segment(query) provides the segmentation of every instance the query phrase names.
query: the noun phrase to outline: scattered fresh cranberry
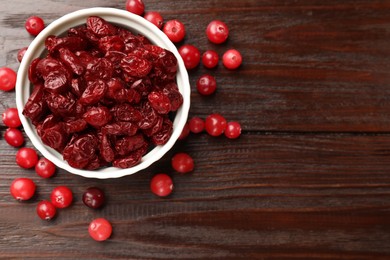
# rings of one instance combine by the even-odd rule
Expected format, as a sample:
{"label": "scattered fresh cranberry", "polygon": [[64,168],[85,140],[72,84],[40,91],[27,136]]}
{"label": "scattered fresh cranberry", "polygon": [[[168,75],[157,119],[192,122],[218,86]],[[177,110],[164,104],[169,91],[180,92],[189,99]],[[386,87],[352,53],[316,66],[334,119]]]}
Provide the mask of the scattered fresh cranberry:
{"label": "scattered fresh cranberry", "polygon": [[17,54],[17,59],[20,63],[21,62],[28,48],[29,47],[25,47],[21,49],[20,49]]}
{"label": "scattered fresh cranberry", "polygon": [[56,208],[50,201],[44,200],[40,202],[39,202],[36,209],[37,215],[43,220],[50,220],[54,218],[56,214]]}
{"label": "scattered fresh cranberry", "polygon": [[163,28],[163,32],[167,35],[170,40],[175,43],[182,41],[184,38],[186,33],[184,24],[178,20],[170,20],[166,22]]}
{"label": "scattered fresh cranberry", "polygon": [[111,223],[104,218],[96,218],[98,219],[94,219],[89,225],[89,226],[88,230],[90,235],[94,240],[99,241],[104,241],[108,239],[111,236],[112,232],[112,227]]}
{"label": "scattered fresh cranberry", "polygon": [[210,95],[214,93],[216,91],[217,85],[216,81],[214,77],[208,74],[204,74],[197,80],[197,84],[196,82],[198,92],[202,95]]}
{"label": "scattered fresh cranberry", "polygon": [[201,132],[204,131],[205,125],[204,120],[202,118],[198,117],[194,117],[189,120],[189,127],[191,132],[196,134]]}
{"label": "scattered fresh cranberry", "polygon": [[18,112],[17,108],[8,108],[3,112],[2,117],[3,123],[7,126],[11,128],[16,128],[20,126],[21,126],[21,121]]}
{"label": "scattered fresh cranberry", "polygon": [[181,133],[178,139],[181,140],[183,140],[189,135],[190,131],[189,123],[187,121],[186,124],[185,124]]}
{"label": "scattered fresh cranberry", "polygon": [[218,53],[212,50],[207,50],[207,51],[203,53],[202,58],[202,62],[205,67],[210,69],[216,67],[218,64],[219,58]]}
{"label": "scattered fresh cranberry", "polygon": [[27,19],[25,24],[25,28],[27,31],[29,33],[34,36],[37,36],[45,27],[45,25],[43,19],[37,16],[32,16]]}
{"label": "scattered fresh cranberry", "polygon": [[219,44],[220,44],[226,41],[227,37],[228,39],[229,31],[228,27],[224,22],[217,20],[213,20],[215,21],[210,22],[207,27],[206,30],[206,34],[209,40],[214,43]]}
{"label": "scattered fresh cranberry", "polygon": [[176,153],[172,158],[171,163],[174,170],[180,173],[186,173],[191,172],[194,168],[194,162],[191,156],[186,153]]}
{"label": "scattered fresh cranberry", "polygon": [[82,199],[84,204],[89,207],[95,209],[102,207],[105,201],[105,196],[104,192],[100,189],[96,187],[89,187],[83,194]]}
{"label": "scattered fresh cranberry", "polygon": [[156,174],[151,180],[150,185],[151,191],[156,195],[162,197],[168,196],[172,192],[173,188],[173,183],[171,178],[169,175],[162,173],[158,174]]}
{"label": "scattered fresh cranberry", "polygon": [[56,166],[49,160],[45,158],[40,158],[35,167],[35,171],[37,174],[38,175],[43,178],[49,178],[53,176],[56,170]]}
{"label": "scattered fresh cranberry", "polygon": [[199,64],[200,60],[200,51],[194,46],[189,44],[185,44],[180,47],[178,51],[182,58],[187,69],[192,69],[196,67]]}
{"label": "scattered fresh cranberry", "polygon": [[127,0],[126,3],[126,10],[130,12],[138,15],[142,15],[144,12],[145,6],[142,0]]}
{"label": "scattered fresh cranberry", "polygon": [[34,194],[36,189],[36,185],[35,184],[31,179],[27,178],[17,178],[11,183],[10,190],[11,195],[17,200],[28,200],[33,197]]}
{"label": "scattered fresh cranberry", "polygon": [[68,187],[64,186],[59,186],[55,188],[54,188],[51,194],[50,198],[53,205],[57,208],[64,208],[69,207],[73,200],[73,196],[72,192]]}
{"label": "scattered fresh cranberry", "polygon": [[22,133],[19,129],[15,128],[9,128],[5,131],[4,136],[4,138],[8,144],[14,147],[20,147],[24,142],[24,138]]}
{"label": "scattered fresh cranberry", "polygon": [[13,90],[15,88],[16,80],[17,75],[15,71],[7,67],[4,67],[0,68],[0,90],[7,91]]}
{"label": "scattered fresh cranberry", "polygon": [[19,149],[17,153],[16,154],[16,163],[21,167],[27,169],[35,167],[38,161],[38,157],[37,153],[34,149],[25,147],[20,149]]}
{"label": "scattered fresh cranberry", "polygon": [[160,29],[162,28],[163,24],[163,18],[159,12],[154,11],[150,11],[145,13],[144,18],[155,25]]}
{"label": "scattered fresh cranberry", "polygon": [[237,122],[233,122],[235,121],[227,123],[227,125],[224,133],[226,137],[228,137],[230,139],[234,139],[238,138],[241,134],[241,125]]}
{"label": "scattered fresh cranberry", "polygon": [[225,118],[219,114],[212,114],[208,116],[205,121],[205,128],[208,134],[209,134],[212,136],[218,136],[220,135],[225,131],[227,122]]}
{"label": "scattered fresh cranberry", "polygon": [[242,58],[241,53],[234,49],[229,49],[231,50],[228,50],[224,53],[222,58],[223,64],[226,68],[234,70],[240,66],[242,62]]}

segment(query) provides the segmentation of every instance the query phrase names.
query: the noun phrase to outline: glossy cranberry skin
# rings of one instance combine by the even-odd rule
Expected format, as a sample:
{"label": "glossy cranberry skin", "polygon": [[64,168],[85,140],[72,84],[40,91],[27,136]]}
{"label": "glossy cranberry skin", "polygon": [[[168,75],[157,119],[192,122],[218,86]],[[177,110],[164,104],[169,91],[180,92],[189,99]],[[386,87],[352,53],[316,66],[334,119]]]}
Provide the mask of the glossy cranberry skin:
{"label": "glossy cranberry skin", "polygon": [[36,189],[36,185],[35,184],[31,179],[27,178],[16,178],[11,184],[10,188],[10,192],[13,197],[18,200],[28,200],[33,197],[34,194]]}
{"label": "glossy cranberry skin", "polygon": [[171,162],[172,168],[176,171],[180,173],[186,173],[191,172],[194,168],[194,162],[191,156],[186,153],[176,153],[172,158]]}
{"label": "glossy cranberry skin", "polygon": [[142,15],[144,12],[145,6],[142,0],[127,0],[126,3],[126,10],[130,12],[138,15]]}
{"label": "glossy cranberry skin", "polygon": [[26,52],[28,48],[29,47],[24,47],[20,49],[17,54],[17,59],[20,63],[21,62],[24,56],[24,55]]}
{"label": "glossy cranberry skin", "polygon": [[88,231],[90,235],[94,240],[99,241],[104,241],[108,239],[111,236],[112,232],[112,226],[110,222],[104,218],[98,218],[94,220],[89,224],[89,226]]}
{"label": "glossy cranberry skin", "polygon": [[96,187],[90,187],[83,193],[82,200],[85,205],[91,208],[96,209],[102,207],[105,201],[105,196],[104,192],[100,189]]}
{"label": "glossy cranberry skin", "polygon": [[202,118],[198,117],[194,117],[189,120],[189,128],[191,132],[196,134],[201,132],[204,131],[205,125],[204,120]]}
{"label": "glossy cranberry skin", "polygon": [[208,74],[204,74],[198,79],[196,84],[198,92],[202,95],[206,95],[205,96],[213,94],[216,90],[217,86],[216,79],[212,76]]}
{"label": "glossy cranberry skin", "polygon": [[226,137],[228,137],[230,139],[234,139],[238,138],[241,134],[241,125],[237,122],[234,121],[227,123],[227,125],[224,133]]}
{"label": "glossy cranberry skin", "polygon": [[6,91],[10,91],[14,89],[15,87],[17,75],[15,71],[7,67],[4,67],[0,68],[0,90]]}
{"label": "glossy cranberry skin", "polygon": [[50,201],[44,200],[40,202],[39,202],[36,208],[37,215],[43,220],[50,220],[54,218],[56,214],[57,211],[55,206],[50,202]]}
{"label": "glossy cranberry skin", "polygon": [[217,114],[212,114],[207,117],[205,121],[205,128],[207,133],[212,136],[217,136],[221,135],[225,131],[227,122],[225,118],[219,114],[215,113]]}
{"label": "glossy cranberry skin", "polygon": [[73,200],[73,196],[72,192],[68,187],[64,186],[58,186],[52,190],[52,192],[50,196],[51,203],[57,208],[65,208],[70,206]]}
{"label": "glossy cranberry skin", "polygon": [[163,32],[167,35],[170,40],[175,43],[182,41],[184,38],[186,33],[184,24],[178,20],[170,20],[166,22],[163,28]]}
{"label": "glossy cranberry skin", "polygon": [[192,69],[198,66],[198,65],[200,61],[200,51],[194,46],[190,44],[185,44],[180,47],[178,51],[182,58],[187,69]]}
{"label": "glossy cranberry skin", "polygon": [[186,124],[185,124],[181,133],[178,139],[181,140],[183,140],[189,135],[190,131],[189,123],[187,121]]}
{"label": "glossy cranberry skin", "polygon": [[37,174],[39,176],[43,178],[49,178],[53,176],[56,170],[56,166],[49,160],[45,158],[40,158],[35,167],[35,171]]}
{"label": "glossy cranberry skin", "polygon": [[162,28],[163,24],[163,18],[159,12],[151,11],[150,12],[146,12],[144,15],[144,18],[155,25],[160,29]]}
{"label": "glossy cranberry skin", "polygon": [[218,64],[219,58],[218,53],[212,50],[207,50],[207,51],[203,53],[202,58],[202,62],[205,67],[210,69],[216,67]]}
{"label": "glossy cranberry skin", "polygon": [[27,19],[25,24],[25,28],[27,31],[29,33],[34,36],[37,36],[45,27],[43,19],[37,16],[32,16]]}
{"label": "glossy cranberry skin", "polygon": [[229,33],[229,30],[227,25],[223,22],[218,20],[213,20],[215,21],[210,22],[207,27],[206,30],[206,34],[209,40],[214,43],[216,44],[220,44],[226,41],[228,37]]}
{"label": "glossy cranberry skin", "polygon": [[223,64],[227,69],[231,69],[232,70],[236,69],[241,65],[242,61],[242,57],[239,51],[238,51],[234,49],[229,49],[231,50],[227,50],[223,55],[222,60]]}
{"label": "glossy cranberry skin", "polygon": [[150,186],[151,191],[156,195],[161,197],[165,197],[172,193],[173,187],[173,183],[171,178],[169,175],[162,173],[158,173],[160,174],[157,174],[151,179]]}
{"label": "glossy cranberry skin", "polygon": [[20,147],[24,142],[24,138],[22,133],[19,129],[15,128],[9,128],[5,131],[4,136],[4,138],[8,144],[14,147]]}
{"label": "glossy cranberry skin", "polygon": [[19,149],[17,153],[16,154],[16,163],[21,167],[27,169],[35,167],[38,161],[38,157],[37,153],[34,149],[25,147],[20,149]]}
{"label": "glossy cranberry skin", "polygon": [[17,108],[8,108],[3,112],[2,117],[3,123],[7,126],[11,128],[16,128],[20,126],[21,126],[21,121],[18,112]]}

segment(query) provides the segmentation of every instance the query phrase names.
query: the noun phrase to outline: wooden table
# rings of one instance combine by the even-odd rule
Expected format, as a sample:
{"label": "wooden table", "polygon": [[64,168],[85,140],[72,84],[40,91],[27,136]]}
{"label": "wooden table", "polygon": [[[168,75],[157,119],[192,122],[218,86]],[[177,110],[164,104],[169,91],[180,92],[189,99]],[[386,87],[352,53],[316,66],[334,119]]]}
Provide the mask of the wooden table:
{"label": "wooden table", "polygon": [[[217,69],[207,70],[202,65],[189,72],[192,89],[190,116],[204,117],[213,112],[221,113],[230,121],[236,120],[242,123],[243,133],[238,140],[229,140],[224,137],[213,138],[206,134],[190,135],[188,139],[178,143],[160,162],[137,174],[119,179],[99,180],[79,177],[60,170],[53,179],[42,179],[31,170],[24,170],[15,165],[16,149],[7,145],[3,138],[0,143],[0,258],[71,259],[172,259],[176,258],[229,259],[390,259],[390,95],[390,44],[390,1],[358,0],[303,0],[289,1],[267,0],[222,0],[204,1],[144,0],[147,10],[158,10],[166,20],[177,18],[185,23],[187,32],[184,43],[195,44],[202,51],[213,48],[221,55],[226,49],[235,48],[241,51],[244,61],[239,70],[230,72],[220,63]],[[98,6],[124,9],[124,0],[105,1],[101,0],[44,0],[40,1],[12,0],[0,4],[0,65],[18,69],[16,52],[34,39],[24,30],[24,22],[30,15],[39,15],[48,23],[71,11]],[[48,198],[52,188],[64,184],[73,190],[75,199],[71,208],[60,210],[56,220],[48,222],[40,220],[35,213],[36,202]],[[31,201],[19,203],[9,195],[9,184],[17,177],[31,177],[38,186],[37,194]],[[149,191],[149,180],[157,172],[166,172],[173,177],[176,191],[168,198],[158,198]],[[113,235],[107,242],[98,243],[89,238],[87,228],[90,220],[103,216],[113,223]],[[230,29],[229,41],[219,46],[207,42],[205,27],[213,18],[225,21]],[[81,199],[82,194],[89,186],[98,186],[106,192],[107,203],[102,210],[92,210],[84,206]],[[171,170],[170,159],[175,152],[187,152],[193,156],[197,167],[191,174],[179,175]],[[205,72],[216,76],[218,87],[217,93],[210,97],[200,96],[196,90],[196,79]],[[15,105],[15,92],[0,92],[0,112]],[[1,125],[2,135],[6,128]]]}

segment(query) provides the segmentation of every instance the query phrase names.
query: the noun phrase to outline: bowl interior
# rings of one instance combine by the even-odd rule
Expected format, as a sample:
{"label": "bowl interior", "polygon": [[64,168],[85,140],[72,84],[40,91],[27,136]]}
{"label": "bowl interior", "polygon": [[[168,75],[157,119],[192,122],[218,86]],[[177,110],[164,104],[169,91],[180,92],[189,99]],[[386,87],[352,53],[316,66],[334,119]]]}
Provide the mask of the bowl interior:
{"label": "bowl interior", "polygon": [[[24,56],[17,75],[16,92],[16,103],[23,126],[26,133],[35,147],[41,152],[43,156],[50,160],[59,167],[64,169],[72,173],[86,177],[103,179],[108,178],[115,178],[132,174],[146,168],[159,159],[172,147],[178,138],[187,120],[190,103],[190,87],[187,73],[183,61],[174,45],[161,30],[141,17],[126,11],[112,8],[91,8],[77,11],[66,15],[54,21],[43,30],[33,41],[28,48]],[[173,132],[171,137],[165,145],[155,147],[144,156],[139,164],[133,167],[125,169],[121,169],[114,167],[107,167],[92,171],[73,168],[67,162],[63,160],[62,155],[53,149],[43,144],[36,131],[35,127],[22,113],[24,107],[31,93],[31,85],[28,79],[28,68],[32,60],[45,54],[45,49],[44,42],[47,36],[52,35],[62,35],[70,28],[85,24],[88,17],[93,15],[99,16],[108,21],[117,25],[128,29],[134,33],[138,33],[144,35],[154,44],[169,50],[175,55],[178,61],[178,71],[176,79],[179,90],[183,96],[183,104],[176,113],[173,122]]]}

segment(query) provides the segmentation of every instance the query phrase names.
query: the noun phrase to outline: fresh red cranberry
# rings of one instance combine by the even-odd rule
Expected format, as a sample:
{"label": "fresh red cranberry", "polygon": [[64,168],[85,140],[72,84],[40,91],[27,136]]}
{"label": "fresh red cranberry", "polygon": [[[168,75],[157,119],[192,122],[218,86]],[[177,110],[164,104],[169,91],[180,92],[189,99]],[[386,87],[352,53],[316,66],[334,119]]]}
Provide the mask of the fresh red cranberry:
{"label": "fresh red cranberry", "polygon": [[225,118],[219,114],[212,114],[208,116],[205,121],[205,126],[206,132],[212,136],[218,136],[220,135],[225,131],[226,127],[226,123],[227,123]]}
{"label": "fresh red cranberry", "polygon": [[19,129],[15,128],[9,128],[5,131],[4,136],[4,138],[8,144],[14,147],[20,147],[24,142],[24,138],[22,133]]}
{"label": "fresh red cranberry", "polygon": [[28,200],[33,197],[34,194],[36,189],[36,185],[35,184],[31,179],[27,178],[16,178],[11,184],[10,188],[10,192],[13,197],[18,200]]}
{"label": "fresh red cranberry", "polygon": [[56,214],[56,208],[50,201],[44,200],[40,202],[39,202],[36,209],[37,215],[43,220],[50,220],[54,218]]}
{"label": "fresh red cranberry", "polygon": [[227,125],[224,133],[226,137],[228,137],[230,139],[234,139],[238,138],[241,134],[241,125],[237,122],[234,121],[227,123]]}
{"label": "fresh red cranberry", "polygon": [[8,108],[3,112],[2,117],[3,123],[7,126],[11,128],[16,128],[20,126],[21,126],[21,121],[18,112],[17,108]]}
{"label": "fresh red cranberry", "polygon": [[184,126],[182,131],[178,139],[181,140],[183,140],[189,135],[190,131],[189,123],[187,122]]}
{"label": "fresh red cranberry", "polygon": [[180,47],[178,51],[182,58],[187,69],[192,69],[196,67],[199,64],[200,60],[200,51],[194,46],[189,44],[185,44]]}
{"label": "fresh red cranberry", "polygon": [[27,19],[25,24],[25,28],[27,31],[29,33],[34,36],[37,36],[45,27],[45,25],[43,19],[37,16],[32,16]]}
{"label": "fresh red cranberry", "polygon": [[38,175],[43,178],[49,178],[53,176],[56,170],[56,166],[49,160],[45,158],[40,158],[35,167],[35,171],[37,174]]}
{"label": "fresh red cranberry", "polygon": [[27,169],[35,167],[38,161],[38,157],[37,153],[34,149],[25,147],[20,149],[19,149],[17,153],[16,154],[16,163],[21,167]]}
{"label": "fresh red cranberry", "polygon": [[204,120],[202,118],[198,117],[194,117],[189,120],[189,127],[191,132],[196,134],[201,132],[204,131],[205,125]]}
{"label": "fresh red cranberry", "polygon": [[216,81],[214,77],[208,74],[204,74],[197,80],[197,84],[196,82],[198,92],[202,95],[210,95],[214,93],[217,87]]}
{"label": "fresh red cranberry", "polygon": [[226,68],[234,70],[240,66],[242,62],[242,58],[241,53],[234,49],[229,49],[231,50],[227,50],[223,55],[222,59],[223,63]]}
{"label": "fresh red cranberry", "polygon": [[155,25],[160,29],[162,28],[163,24],[163,18],[159,12],[151,11],[145,13],[144,18]]}
{"label": "fresh red cranberry", "polygon": [[223,22],[218,20],[214,20],[208,24],[206,31],[206,34],[209,40],[214,43],[219,44],[220,44],[226,41],[227,37],[228,39],[229,31],[228,26]]}
{"label": "fresh red cranberry", "polygon": [[156,195],[162,197],[168,196],[172,192],[173,188],[173,183],[171,178],[169,175],[162,173],[158,174],[156,174],[151,180],[150,185],[151,191]]}
{"label": "fresh red cranberry", "polygon": [[186,173],[191,172],[194,168],[194,162],[191,156],[186,153],[177,153],[172,157],[171,164],[174,170],[180,173]]}
{"label": "fresh red cranberry", "polygon": [[216,67],[218,64],[219,58],[218,53],[212,50],[207,50],[207,51],[203,53],[202,58],[202,62],[205,67],[210,69]]}
{"label": "fresh red cranberry", "polygon": [[94,219],[89,225],[89,226],[88,230],[90,235],[94,240],[99,241],[104,241],[108,239],[111,236],[112,232],[112,227],[111,223],[104,218],[96,218],[98,219]]}
{"label": "fresh red cranberry", "polygon": [[186,33],[184,24],[178,20],[170,20],[166,22],[163,28],[163,32],[167,35],[170,40],[175,43],[182,41],[184,38]]}
{"label": "fresh red cranberry", "polygon": [[20,49],[17,54],[17,59],[20,63],[21,62],[28,48],[29,47],[24,47]]}
{"label": "fresh red cranberry", "polygon": [[57,208],[64,208],[69,207],[73,200],[73,196],[72,192],[68,187],[64,186],[59,186],[55,188],[52,191],[50,198],[53,205]]}
{"label": "fresh red cranberry", "polygon": [[1,68],[0,69],[0,90],[7,91],[13,90],[15,87],[17,75],[15,71],[7,67],[3,67]]}
{"label": "fresh red cranberry", "polygon": [[142,15],[144,12],[145,6],[142,0],[127,0],[126,3],[126,10],[130,12],[138,15]]}
{"label": "fresh red cranberry", "polygon": [[104,192],[100,189],[96,187],[89,187],[83,194],[82,199],[84,204],[89,207],[95,209],[102,207],[105,201],[105,196]]}

